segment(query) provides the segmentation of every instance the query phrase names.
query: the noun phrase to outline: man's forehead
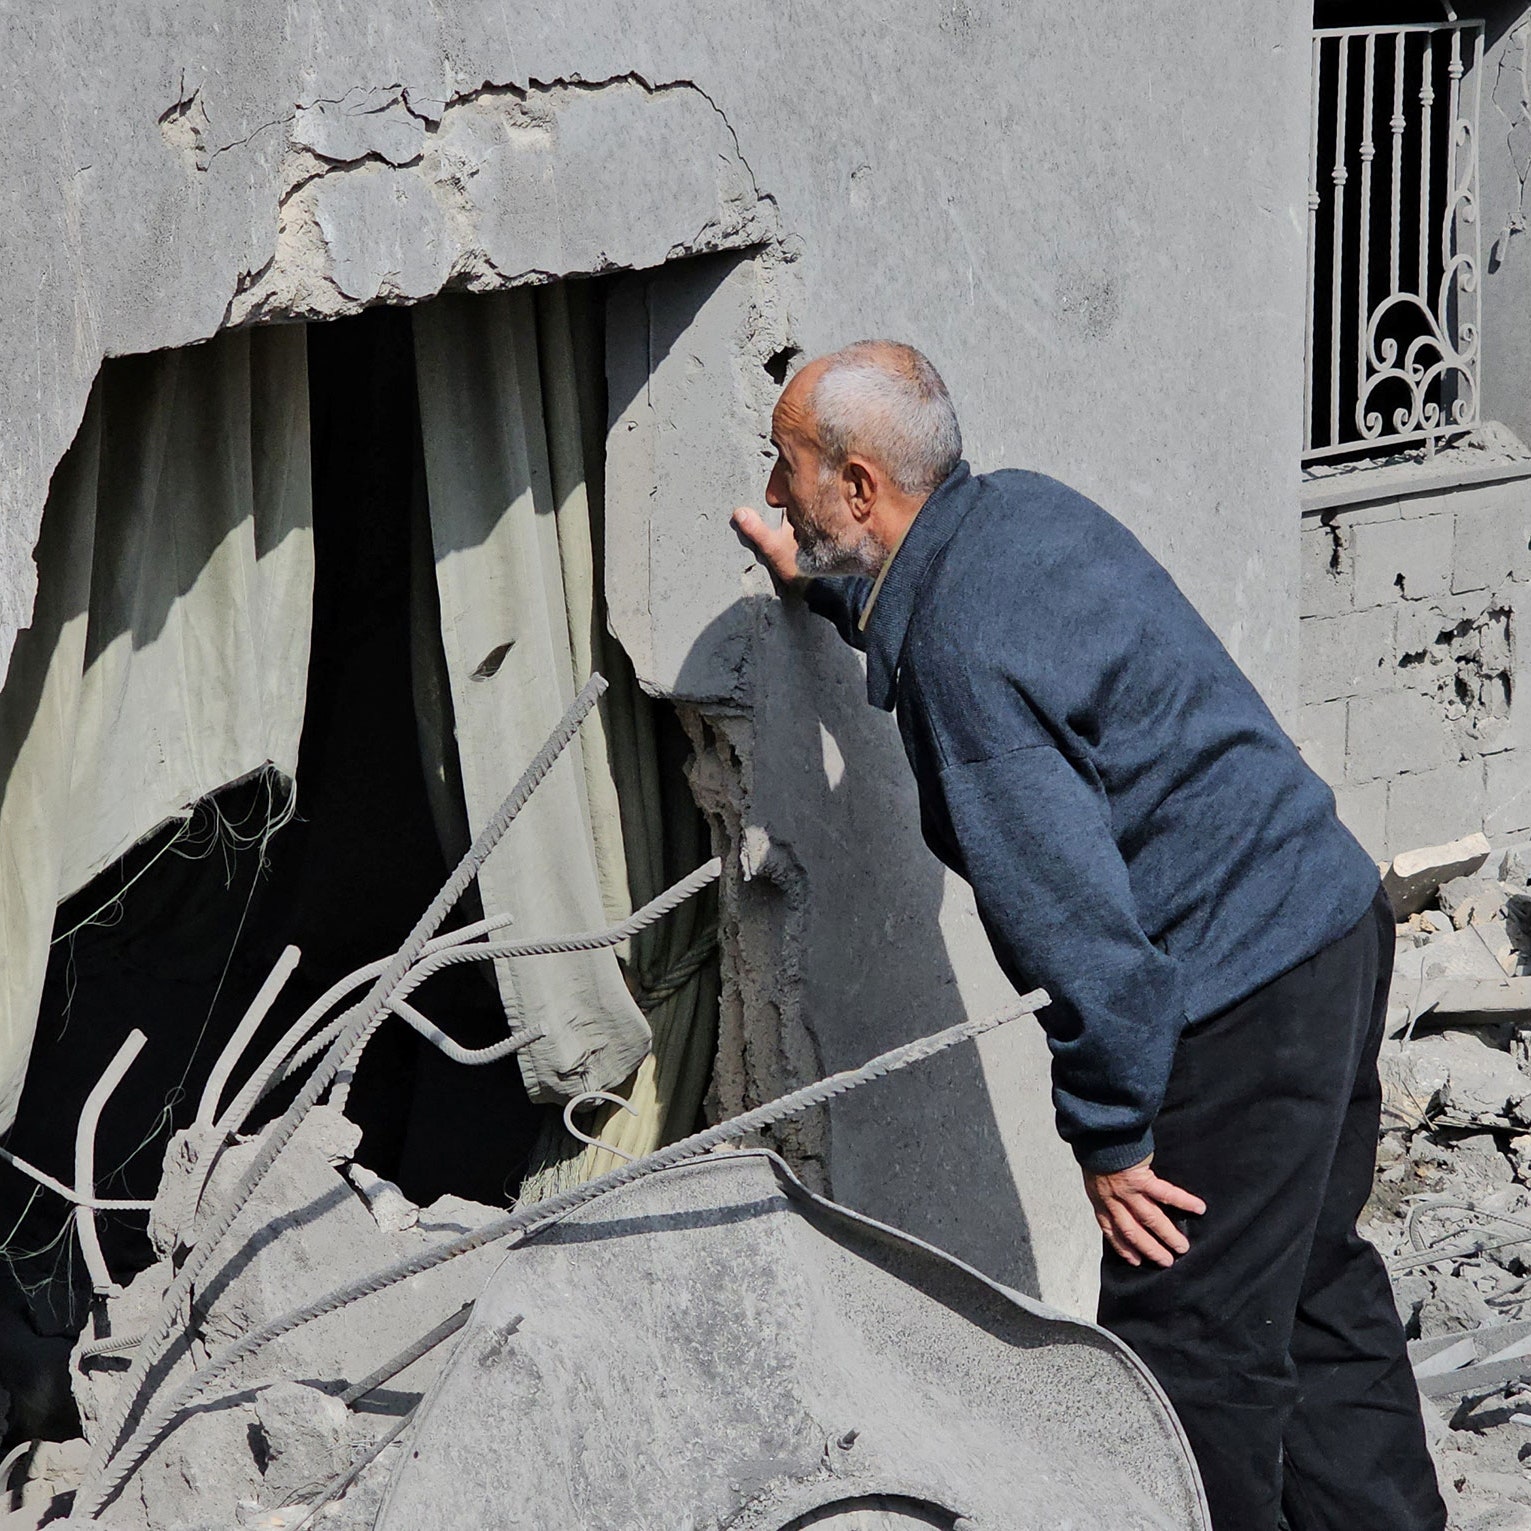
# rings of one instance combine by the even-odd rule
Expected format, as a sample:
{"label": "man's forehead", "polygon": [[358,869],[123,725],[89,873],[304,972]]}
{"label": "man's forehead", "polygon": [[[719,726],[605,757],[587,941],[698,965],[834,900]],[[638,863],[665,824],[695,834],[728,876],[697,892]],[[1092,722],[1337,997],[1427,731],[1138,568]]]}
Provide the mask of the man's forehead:
{"label": "man's forehead", "polygon": [[822,368],[818,362],[811,362],[790,379],[773,409],[772,422],[773,434],[778,436],[783,432],[811,436],[811,416],[808,400],[815,377]]}

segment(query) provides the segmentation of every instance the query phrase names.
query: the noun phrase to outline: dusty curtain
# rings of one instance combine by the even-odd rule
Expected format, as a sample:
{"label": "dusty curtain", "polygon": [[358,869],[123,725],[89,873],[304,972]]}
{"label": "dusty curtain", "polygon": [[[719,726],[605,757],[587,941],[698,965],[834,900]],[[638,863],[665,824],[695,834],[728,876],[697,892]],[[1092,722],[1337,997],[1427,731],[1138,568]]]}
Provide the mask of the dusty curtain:
{"label": "dusty curtain", "polygon": [[0,701],[0,1131],[13,1120],[33,1036],[57,905],[157,826],[182,815],[198,798],[269,765],[290,779],[295,771],[306,687],[312,592],[311,503],[305,337],[299,326],[230,333],[200,347],[109,361],[97,379],[77,438],[53,475],[38,551],[39,588],[32,626],[19,636]]}
{"label": "dusty curtain", "polygon": [[[491,297],[445,296],[415,311],[414,327],[428,503],[448,695],[469,825],[476,829],[493,811],[588,675],[598,669],[613,683],[610,693],[480,875],[485,910],[511,912],[517,939],[587,930],[615,922],[710,855],[694,806],[675,799],[675,775],[662,770],[652,707],[604,627],[598,559],[605,421],[600,386],[604,368],[595,295],[585,286],[561,285]],[[545,1037],[519,1055],[526,1084],[535,1100],[558,1101],[588,1089],[628,1087],[641,1115],[618,1118],[612,1129],[648,1144],[689,1127],[699,1107],[710,1058],[717,994],[705,962],[713,924],[712,901],[703,898],[677,912],[623,950],[507,961],[498,976],[508,1014],[532,1020]]]}

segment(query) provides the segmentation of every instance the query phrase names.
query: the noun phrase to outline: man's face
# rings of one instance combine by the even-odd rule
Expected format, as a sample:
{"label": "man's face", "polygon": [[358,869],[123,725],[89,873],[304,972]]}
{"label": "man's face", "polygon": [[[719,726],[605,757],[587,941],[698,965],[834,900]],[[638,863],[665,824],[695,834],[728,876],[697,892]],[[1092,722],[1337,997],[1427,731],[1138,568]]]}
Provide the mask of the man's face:
{"label": "man's face", "polygon": [[812,426],[812,420],[803,403],[812,385],[811,367],[798,374],[786,387],[773,413],[772,444],[777,454],[766,488],[766,502],[782,511],[797,540],[799,573],[810,576],[876,573],[883,560],[883,550],[849,512],[837,473],[826,468]]}

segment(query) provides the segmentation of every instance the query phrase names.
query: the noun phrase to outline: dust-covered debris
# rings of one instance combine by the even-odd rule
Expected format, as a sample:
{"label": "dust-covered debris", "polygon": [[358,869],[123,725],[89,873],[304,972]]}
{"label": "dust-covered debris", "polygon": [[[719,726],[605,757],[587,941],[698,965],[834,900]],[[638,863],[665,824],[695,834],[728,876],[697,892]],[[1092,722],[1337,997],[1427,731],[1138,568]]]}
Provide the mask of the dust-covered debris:
{"label": "dust-covered debris", "polygon": [[1383,1112],[1377,1183],[1361,1225],[1388,1263],[1422,1394],[1428,1432],[1452,1526],[1459,1531],[1531,1531],[1531,846],[1490,850],[1480,836],[1399,857],[1384,879],[1401,919],[1382,1058]]}
{"label": "dust-covered debris", "polygon": [[[474,1297],[502,1252],[489,1248],[468,1254],[306,1325],[242,1365],[214,1395],[186,1410],[108,1511],[103,1524],[126,1531],[190,1531],[207,1525],[292,1526],[300,1522],[320,1490],[366,1458],[417,1402],[451,1349],[443,1346],[420,1356],[362,1399],[342,1398],[347,1385],[372,1373]],[[211,1266],[195,1291],[188,1337],[162,1386],[176,1386],[221,1347],[331,1289],[481,1226],[503,1212],[448,1195],[426,1208],[415,1207],[397,1187],[353,1160],[360,1133],[335,1107],[315,1107],[242,1212],[227,1242],[228,1255]],[[197,1215],[226,1196],[257,1151],[261,1134],[235,1143],[220,1155],[203,1194],[198,1194],[216,1138],[196,1127],[171,1141],[151,1222],[160,1259],[101,1307],[93,1331],[80,1336],[71,1373],[86,1436],[98,1431],[132,1362],[132,1338],[150,1328],[160,1310],[177,1258],[198,1238]],[[87,1440],[40,1444],[12,1474],[11,1515],[0,1504],[0,1531],[28,1531],[66,1512],[88,1458]],[[373,1460],[324,1517],[327,1528],[367,1526],[400,1445]]]}

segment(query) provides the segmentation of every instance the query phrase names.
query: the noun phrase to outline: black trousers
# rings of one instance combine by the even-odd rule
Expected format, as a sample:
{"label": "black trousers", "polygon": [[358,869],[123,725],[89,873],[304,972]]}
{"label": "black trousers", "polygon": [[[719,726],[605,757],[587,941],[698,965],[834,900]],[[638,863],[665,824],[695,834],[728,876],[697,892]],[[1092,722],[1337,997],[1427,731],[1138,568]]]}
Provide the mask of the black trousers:
{"label": "black trousers", "polygon": [[1357,928],[1222,1014],[1188,1028],[1177,1050],[1166,1100],[1154,1125],[1156,1172],[1206,1200],[1205,1216],[1181,1221],[1192,1247],[1170,1267],[1132,1267],[1108,1250],[1103,1257],[1099,1319],[1143,1358],[1174,1403],[1199,1463],[1216,1531],[1273,1531],[1283,1511],[1292,1531],[1442,1531],[1446,1517],[1426,1445],[1418,1397],[1384,1264],[1355,1226],[1372,1185],[1380,1115],[1377,1069],[1395,941],[1392,915],[1382,894]]}

